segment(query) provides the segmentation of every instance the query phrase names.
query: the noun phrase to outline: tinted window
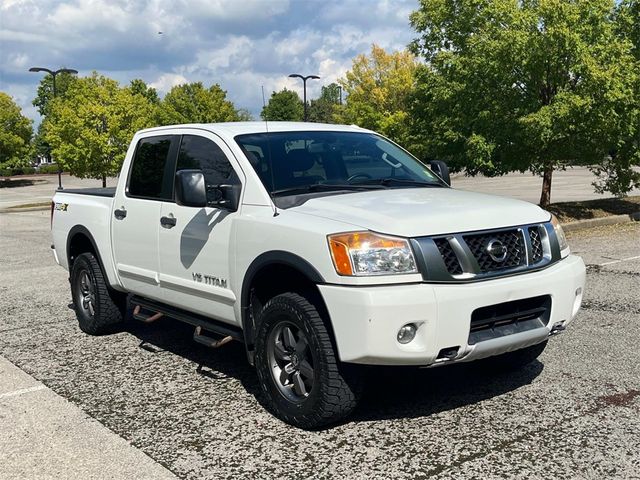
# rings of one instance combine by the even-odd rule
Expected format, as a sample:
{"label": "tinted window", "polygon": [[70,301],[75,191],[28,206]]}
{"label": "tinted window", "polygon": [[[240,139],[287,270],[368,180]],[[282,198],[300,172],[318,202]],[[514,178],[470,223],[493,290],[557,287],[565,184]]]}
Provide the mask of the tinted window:
{"label": "tinted window", "polygon": [[170,170],[169,154],[173,136],[159,136],[141,139],[138,143],[132,164],[128,188],[128,196],[165,200],[171,200],[172,194],[173,174]]}
{"label": "tinted window", "polygon": [[207,185],[216,185],[234,183],[238,183],[238,179],[229,161],[221,148],[212,141],[204,137],[189,135],[183,135],[178,157],[177,170],[192,169],[198,169],[202,170]]}
{"label": "tinted window", "polygon": [[265,186],[270,192],[318,184],[356,184],[377,183],[385,179],[394,179],[439,184],[439,181],[427,167],[399,147],[374,134],[350,132],[294,131],[240,135],[235,138]]}

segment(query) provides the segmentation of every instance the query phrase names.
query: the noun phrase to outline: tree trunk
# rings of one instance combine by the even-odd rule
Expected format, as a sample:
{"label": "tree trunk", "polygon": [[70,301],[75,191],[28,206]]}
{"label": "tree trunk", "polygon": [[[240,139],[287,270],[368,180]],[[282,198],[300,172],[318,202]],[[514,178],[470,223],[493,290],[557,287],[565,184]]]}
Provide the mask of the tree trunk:
{"label": "tree trunk", "polygon": [[544,167],[543,175],[543,179],[542,190],[539,204],[543,208],[548,208],[550,204],[551,192],[552,177],[554,169],[553,170],[553,165],[549,164]]}
{"label": "tree trunk", "polygon": [[104,174],[102,177],[102,187],[105,188],[106,188],[106,177]]}

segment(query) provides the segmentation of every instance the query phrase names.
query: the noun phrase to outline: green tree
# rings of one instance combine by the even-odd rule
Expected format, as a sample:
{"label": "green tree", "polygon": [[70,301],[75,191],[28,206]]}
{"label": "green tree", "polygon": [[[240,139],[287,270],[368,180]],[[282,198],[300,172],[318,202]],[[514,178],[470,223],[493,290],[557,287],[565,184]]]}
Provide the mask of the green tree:
{"label": "green tree", "polygon": [[278,92],[273,92],[266,106],[264,106],[261,112],[261,118],[270,121],[302,121],[304,114],[304,107],[302,101],[296,92],[285,88]]}
{"label": "green tree", "polygon": [[33,132],[31,120],[23,115],[20,108],[8,94],[0,91],[0,168],[26,166],[29,161],[29,154],[30,142]]}
{"label": "green tree", "polygon": [[51,147],[53,156],[65,169],[77,177],[102,179],[102,185],[106,186],[106,177],[115,175],[119,172],[131,139],[136,131],[149,126],[152,121],[152,106],[144,96],[133,94],[129,88],[120,88],[117,82],[94,72],[92,76],[78,79],[71,84],[64,97],[57,98],[51,102],[50,109],[45,126],[45,140]]}
{"label": "green tree", "polygon": [[237,110],[237,120],[240,121],[251,121],[254,119],[253,116],[249,110],[244,108],[241,108]]}
{"label": "green tree", "polygon": [[[53,77],[48,74],[43,76],[38,87],[36,97],[32,103],[37,108],[39,113],[42,117],[46,117],[48,110],[48,106],[53,97]],[[76,79],[75,75],[63,72],[56,75],[56,97],[64,97],[69,87]]]}
{"label": "green tree", "polygon": [[34,136],[31,143],[32,147],[32,157],[34,160],[40,157],[44,157],[51,161],[51,149],[45,138],[46,126],[46,119],[40,123]]}
{"label": "green tree", "polygon": [[342,123],[342,117],[341,86],[336,83],[331,83],[330,85],[321,87],[321,94],[319,98],[310,101],[308,111],[308,118],[310,122],[327,123]]}
{"label": "green tree", "polygon": [[129,87],[132,93],[136,95],[140,95],[146,98],[151,104],[156,105],[160,103],[160,100],[156,89],[147,85],[143,80],[139,79],[131,80]]}
{"label": "green tree", "polygon": [[[634,188],[640,188],[640,30],[640,0],[624,0],[617,5],[615,13],[615,20],[618,34],[621,40],[630,43],[635,61],[635,66],[624,75],[633,75],[632,85],[629,95],[620,96],[611,100],[616,103],[615,114],[607,117],[608,128],[598,130],[599,136],[595,136],[608,147],[608,154],[602,163],[595,165],[592,169],[599,179],[594,183],[597,192],[607,191],[619,196],[623,195]],[[629,101],[631,95],[633,100]]]}
{"label": "green tree", "polygon": [[408,116],[409,104],[414,87],[414,74],[418,64],[413,55],[407,51],[387,53],[383,48],[373,44],[370,56],[360,55],[353,60],[352,68],[340,82],[346,95],[346,105],[344,109],[344,121],[377,131],[402,144],[406,143],[408,135]]}
{"label": "green tree", "polygon": [[196,82],[173,87],[166,95],[160,104],[158,111],[159,125],[167,125],[191,123],[208,123],[238,121],[239,115],[232,102],[226,98],[226,92],[217,84],[206,89],[201,82]]}
{"label": "green tree", "polygon": [[421,36],[412,43],[412,51],[423,56],[427,63],[417,71],[417,87],[412,106],[412,129],[415,142],[421,145],[425,154],[451,161],[453,167],[474,174],[498,175],[511,171],[530,171],[543,176],[540,205],[549,206],[553,171],[570,163],[602,165],[616,131],[615,119],[625,104],[633,101],[634,63],[629,44],[617,35],[613,18],[614,4],[613,0],[556,0],[506,1],[421,0],[420,9],[411,15],[411,23]]}

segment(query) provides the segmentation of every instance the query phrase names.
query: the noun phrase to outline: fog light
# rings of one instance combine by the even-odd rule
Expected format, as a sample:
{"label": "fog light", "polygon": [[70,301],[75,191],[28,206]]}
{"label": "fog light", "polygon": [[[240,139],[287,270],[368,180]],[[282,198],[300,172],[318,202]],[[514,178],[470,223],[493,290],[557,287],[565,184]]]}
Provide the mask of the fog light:
{"label": "fog light", "polygon": [[399,329],[397,336],[397,341],[402,344],[406,344],[412,341],[415,337],[417,329],[416,325],[412,323],[405,325]]}

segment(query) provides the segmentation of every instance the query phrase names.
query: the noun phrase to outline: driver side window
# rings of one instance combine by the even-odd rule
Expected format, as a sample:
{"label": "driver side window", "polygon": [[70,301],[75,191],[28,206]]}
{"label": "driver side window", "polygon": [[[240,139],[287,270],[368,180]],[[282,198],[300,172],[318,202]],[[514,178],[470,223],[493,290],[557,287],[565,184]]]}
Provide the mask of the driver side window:
{"label": "driver side window", "polygon": [[238,178],[233,168],[228,159],[220,147],[215,143],[207,138],[194,135],[183,135],[178,156],[177,171],[187,169],[201,169],[204,174],[207,185],[218,185],[228,183],[237,183]]}
{"label": "driver side window", "polygon": [[216,201],[216,190],[213,186],[225,184],[236,185],[240,183],[239,178],[233,168],[227,157],[219,146],[214,142],[207,138],[195,135],[183,135],[179,151],[176,171],[191,169],[198,169],[203,172],[207,189],[207,196],[210,201]]}

